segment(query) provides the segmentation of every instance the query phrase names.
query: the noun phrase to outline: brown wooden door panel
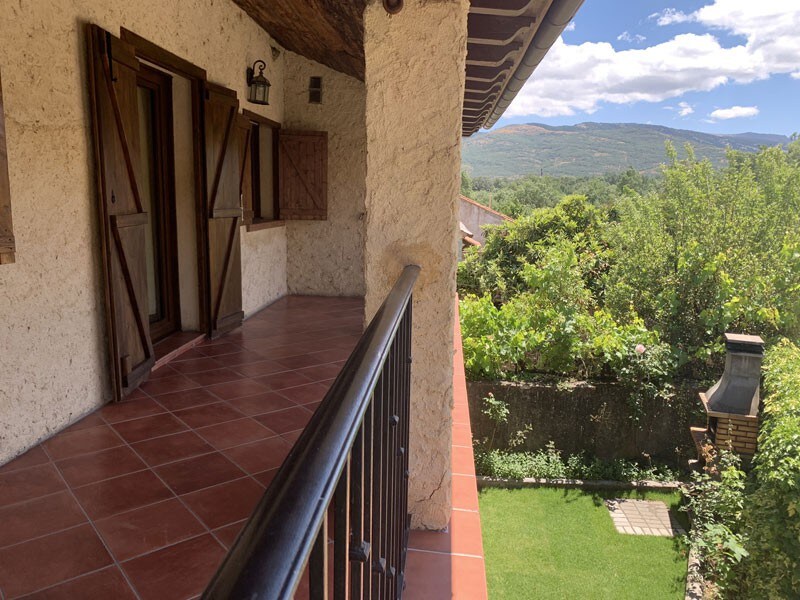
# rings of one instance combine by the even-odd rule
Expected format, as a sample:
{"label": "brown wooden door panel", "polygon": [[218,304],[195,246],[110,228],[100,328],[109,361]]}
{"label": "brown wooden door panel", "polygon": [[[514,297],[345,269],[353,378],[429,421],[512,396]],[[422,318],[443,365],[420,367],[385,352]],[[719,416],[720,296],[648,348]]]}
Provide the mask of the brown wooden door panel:
{"label": "brown wooden door panel", "polygon": [[140,176],[137,89],[137,75],[139,64],[132,47],[92,24],[89,28],[90,94],[92,105],[94,138],[105,286],[112,383],[115,399],[119,400],[136,387],[149,373],[154,361],[147,311],[147,288],[145,238],[148,215],[143,211],[138,182]]}
{"label": "brown wooden door panel", "polygon": [[212,84],[207,84],[204,109],[208,226],[208,256],[210,305],[210,336],[215,337],[240,325],[243,319],[241,279],[241,250],[239,229],[242,219],[241,190],[242,156],[241,130],[239,126],[238,103],[235,92]]}
{"label": "brown wooden door panel", "polygon": [[280,130],[278,149],[279,173],[279,191],[280,213],[282,219],[318,219],[323,220],[327,218],[327,132]]}

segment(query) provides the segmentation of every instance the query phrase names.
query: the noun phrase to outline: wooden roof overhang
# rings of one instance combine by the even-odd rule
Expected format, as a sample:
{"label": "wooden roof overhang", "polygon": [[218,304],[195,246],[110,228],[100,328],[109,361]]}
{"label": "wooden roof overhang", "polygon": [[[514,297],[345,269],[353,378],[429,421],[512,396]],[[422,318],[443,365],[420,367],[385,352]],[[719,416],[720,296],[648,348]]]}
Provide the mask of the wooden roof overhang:
{"label": "wooden roof overhang", "polygon": [[[470,136],[482,127],[490,127],[502,114],[535,68],[575,14],[584,0],[471,0],[468,22],[468,36],[462,120],[462,135]],[[284,48],[363,81],[365,72],[363,12],[369,0],[233,0]]]}

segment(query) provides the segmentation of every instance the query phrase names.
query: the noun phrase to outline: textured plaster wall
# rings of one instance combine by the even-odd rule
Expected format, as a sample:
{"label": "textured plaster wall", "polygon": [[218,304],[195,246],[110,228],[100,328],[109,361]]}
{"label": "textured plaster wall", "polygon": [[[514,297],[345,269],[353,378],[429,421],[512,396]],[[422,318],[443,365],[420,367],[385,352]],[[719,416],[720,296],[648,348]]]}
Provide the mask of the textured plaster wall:
{"label": "textured plaster wall", "polygon": [[[287,265],[288,287],[291,293],[343,296],[362,296],[364,292],[364,228],[366,159],[365,92],[364,83],[293,53],[287,52],[285,72],[285,109],[283,127],[290,129],[320,130],[328,132],[328,219],[324,221],[291,221],[287,223]],[[322,104],[308,103],[308,86],[310,76],[321,76],[323,81]]]}
{"label": "textured plaster wall", "polygon": [[[0,67],[3,79],[12,202],[17,249],[16,264],[0,266],[0,464],[111,398],[106,365],[105,323],[98,248],[99,244],[90,139],[84,23],[91,21],[118,35],[121,25],[206,69],[210,80],[230,87],[245,98],[244,68],[258,58],[270,58],[267,74],[272,81],[274,102],[268,107],[247,106],[281,122],[283,114],[282,83],[285,52],[275,63],[271,59],[269,37],[229,0],[97,0],[5,1],[0,2]],[[280,256],[285,256],[284,234],[278,230],[248,239],[243,245],[243,267],[248,274],[264,275],[263,257],[278,258],[267,274],[268,283],[246,288],[245,297],[246,310],[266,303],[285,289]]]}
{"label": "textured plaster wall", "polygon": [[414,323],[409,505],[415,527],[438,529],[447,526],[451,495],[450,459],[454,302],[457,249],[461,116],[466,45],[468,0],[409,0],[397,15],[388,15],[380,2],[372,2],[365,11],[367,174],[365,269],[367,317],[374,314],[405,264],[417,263],[423,268],[414,293]]}
{"label": "textured plaster wall", "polygon": [[245,319],[287,293],[287,236],[285,227],[279,227],[258,231],[247,232],[243,226],[240,230],[242,242],[242,289],[243,307]]}

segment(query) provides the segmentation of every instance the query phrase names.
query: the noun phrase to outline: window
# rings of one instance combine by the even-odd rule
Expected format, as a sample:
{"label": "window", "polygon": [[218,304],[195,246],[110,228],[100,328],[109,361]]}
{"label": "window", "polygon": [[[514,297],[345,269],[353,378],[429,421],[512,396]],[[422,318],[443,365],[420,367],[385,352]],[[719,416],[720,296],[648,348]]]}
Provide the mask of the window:
{"label": "window", "polygon": [[15,243],[13,233],[11,209],[10,190],[7,157],[2,90],[2,83],[0,79],[0,265],[15,263]]}
{"label": "window", "polygon": [[251,188],[250,207],[244,207],[249,231],[261,229],[281,223],[278,199],[277,160],[277,149],[279,124],[249,111],[243,111],[244,115],[250,122],[249,150],[250,154]]}
{"label": "window", "polygon": [[309,86],[309,103],[319,104],[322,103],[322,77],[314,76],[310,77]]}

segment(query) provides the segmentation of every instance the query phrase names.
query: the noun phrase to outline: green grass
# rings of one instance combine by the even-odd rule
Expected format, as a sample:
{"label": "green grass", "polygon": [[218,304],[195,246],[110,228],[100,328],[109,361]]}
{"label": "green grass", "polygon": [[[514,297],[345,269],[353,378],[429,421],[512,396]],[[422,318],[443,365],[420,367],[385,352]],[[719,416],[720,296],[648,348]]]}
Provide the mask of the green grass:
{"label": "green grass", "polygon": [[576,599],[653,600],[683,598],[687,559],[678,540],[664,537],[624,535],[617,533],[603,503],[604,498],[625,497],[665,501],[671,509],[678,509],[679,493],[633,492],[595,492],[549,488],[518,489],[485,489],[480,494],[480,509],[490,600],[514,599]]}

